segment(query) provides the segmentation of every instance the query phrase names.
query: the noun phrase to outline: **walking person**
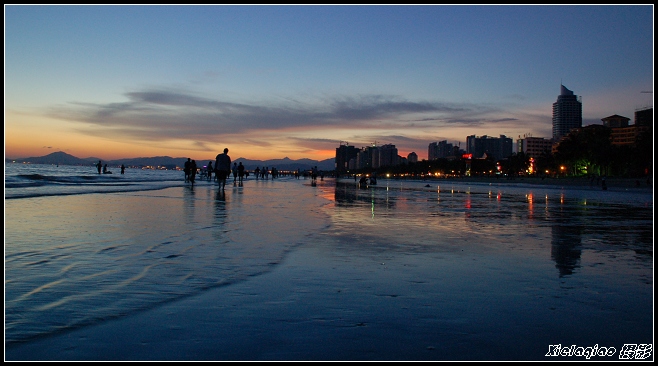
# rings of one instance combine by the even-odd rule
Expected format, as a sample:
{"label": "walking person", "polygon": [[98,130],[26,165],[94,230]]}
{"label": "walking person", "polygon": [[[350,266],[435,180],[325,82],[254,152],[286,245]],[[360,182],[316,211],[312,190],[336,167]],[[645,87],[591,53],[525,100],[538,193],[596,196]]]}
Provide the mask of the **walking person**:
{"label": "walking person", "polygon": [[241,161],[237,167],[239,179],[239,184],[242,184],[245,172],[244,166]]}
{"label": "walking person", "polygon": [[97,166],[98,174],[101,174],[102,167],[102,163],[100,159],[99,162],[98,161]]}
{"label": "walking person", "polygon": [[207,177],[208,181],[210,181],[212,180],[212,176],[214,169],[212,165],[212,161],[211,160],[208,164],[207,169]]}
{"label": "walking person", "polygon": [[224,148],[223,153],[216,155],[215,168],[216,176],[218,180],[219,186],[221,186],[222,190],[225,189],[226,179],[230,175],[231,171],[231,159],[228,155],[229,148]]}
{"label": "walking person", "polygon": [[188,158],[184,165],[185,182],[189,182],[191,164],[191,160],[192,159]]}
{"label": "walking person", "polygon": [[197,172],[197,166],[195,160],[191,160],[190,166],[189,181],[190,181],[192,185],[194,185]]}

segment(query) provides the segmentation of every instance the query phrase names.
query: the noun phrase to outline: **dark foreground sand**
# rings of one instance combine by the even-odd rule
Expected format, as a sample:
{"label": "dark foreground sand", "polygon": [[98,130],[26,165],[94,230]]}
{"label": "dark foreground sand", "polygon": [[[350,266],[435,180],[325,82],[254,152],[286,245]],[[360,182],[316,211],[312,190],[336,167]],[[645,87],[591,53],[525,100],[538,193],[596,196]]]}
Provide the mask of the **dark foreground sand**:
{"label": "dark foreground sand", "polygon": [[[431,333],[452,333],[460,326],[457,321],[452,329],[427,326],[419,313],[411,312],[413,300],[396,297],[401,294],[390,288],[387,277],[381,277],[382,272],[396,269],[388,267],[386,263],[371,263],[366,267],[357,268],[348,260],[327,256],[312,249],[300,248],[289,255],[283,264],[273,271],[240,283],[206,291],[202,294],[167,304],[133,315],[48,338],[32,341],[28,344],[6,349],[6,360],[71,360],[344,360],[409,360],[486,359],[493,356],[514,359],[515,351],[501,352],[486,346],[475,349],[468,343],[439,344]],[[492,334],[478,334],[472,340],[488,337]],[[432,307],[431,300],[425,306]]]}

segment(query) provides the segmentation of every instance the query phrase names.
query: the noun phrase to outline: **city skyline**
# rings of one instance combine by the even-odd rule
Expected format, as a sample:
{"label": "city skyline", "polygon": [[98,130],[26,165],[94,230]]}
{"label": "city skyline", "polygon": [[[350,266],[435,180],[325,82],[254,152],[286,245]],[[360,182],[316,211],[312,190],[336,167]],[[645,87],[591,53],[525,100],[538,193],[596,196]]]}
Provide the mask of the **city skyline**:
{"label": "city skyline", "polygon": [[228,146],[234,158],[263,159],[289,158],[323,160],[335,156],[335,149],[343,140],[358,148],[374,143],[395,145],[402,157],[414,152],[425,160],[429,143],[440,141],[463,145],[468,135],[552,137],[552,107],[563,85],[582,98],[583,126],[602,123],[600,119],[616,114],[633,119],[635,109],[653,106],[653,5],[615,6],[99,6],[37,6],[5,5],[5,158],[20,158],[62,151],[79,157],[98,156],[114,159],[148,156],[214,156]]}

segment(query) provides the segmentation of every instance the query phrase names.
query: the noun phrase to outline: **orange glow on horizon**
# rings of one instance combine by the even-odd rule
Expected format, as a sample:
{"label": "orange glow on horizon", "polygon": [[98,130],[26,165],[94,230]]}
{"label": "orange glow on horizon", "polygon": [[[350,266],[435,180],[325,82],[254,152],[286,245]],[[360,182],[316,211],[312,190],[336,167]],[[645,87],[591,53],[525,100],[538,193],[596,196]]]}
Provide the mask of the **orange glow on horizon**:
{"label": "orange glow on horizon", "polygon": [[[92,138],[81,141],[74,140],[76,143],[64,143],[60,140],[36,138],[30,140],[14,138],[5,140],[5,158],[14,159],[45,156],[57,152],[63,152],[82,159],[92,157],[107,160],[113,160],[146,157],[167,156],[175,158],[188,157],[199,161],[214,160],[216,156],[224,148],[218,148],[214,150],[207,149],[203,151],[177,148],[165,149],[165,148],[107,141]],[[265,160],[289,158],[293,160],[297,160],[306,158],[320,161],[335,157],[335,150],[324,150],[297,152],[282,152],[272,149],[266,151],[230,144],[225,144],[229,149],[229,155],[234,159],[243,158],[251,160]]]}

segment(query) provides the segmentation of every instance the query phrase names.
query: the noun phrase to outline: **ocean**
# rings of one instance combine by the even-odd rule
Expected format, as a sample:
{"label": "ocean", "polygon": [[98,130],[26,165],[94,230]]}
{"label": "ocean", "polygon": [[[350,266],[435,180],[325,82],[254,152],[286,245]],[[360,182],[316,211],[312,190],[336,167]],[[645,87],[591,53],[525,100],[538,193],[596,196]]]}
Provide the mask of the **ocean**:
{"label": "ocean", "polygon": [[127,174],[120,174],[120,168],[110,169],[111,174],[98,174],[96,166],[92,165],[88,166],[54,165],[10,163],[5,162],[5,199],[26,198],[44,196],[56,196],[74,194],[122,192],[158,189],[179,185],[183,176],[183,171],[146,169],[126,169]]}
{"label": "ocean", "polygon": [[[521,343],[529,331],[543,347],[559,343],[592,346],[596,343],[621,349],[625,343],[653,343],[653,192],[501,182],[497,183],[379,179],[377,186],[359,187],[354,180],[326,178],[313,182],[309,179],[285,177],[274,180],[249,179],[241,184],[228,184],[224,193],[214,182],[198,179],[194,187],[183,181],[183,172],[127,169],[125,174],[97,174],[95,167],[5,164],[5,346],[16,345],[109,321],[198,294],[213,288],[245,282],[276,269],[291,253],[308,248],[355,263],[376,262],[391,270],[382,274],[394,293],[415,293],[408,298],[422,300],[425,307],[439,306],[456,339],[473,339],[473,334],[490,334],[492,328],[501,329],[507,344]],[[424,331],[430,332],[434,325],[424,313],[416,319]],[[373,309],[382,317],[390,316]]]}

